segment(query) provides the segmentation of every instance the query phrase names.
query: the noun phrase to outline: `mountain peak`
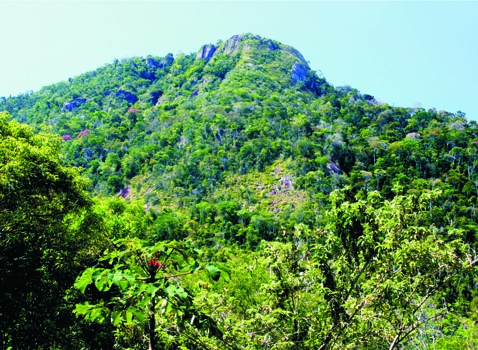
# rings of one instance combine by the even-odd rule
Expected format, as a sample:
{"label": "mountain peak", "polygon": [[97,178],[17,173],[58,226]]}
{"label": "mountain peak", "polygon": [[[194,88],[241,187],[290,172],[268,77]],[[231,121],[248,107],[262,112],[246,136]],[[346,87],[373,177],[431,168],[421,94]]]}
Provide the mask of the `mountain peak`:
{"label": "mountain peak", "polygon": [[196,60],[202,61],[205,66],[204,73],[212,73],[212,77],[208,75],[202,79],[202,83],[196,91],[196,95],[203,96],[203,92],[211,89],[204,85],[210,83],[214,85],[217,78],[221,79],[220,90],[231,91],[246,85],[250,93],[267,85],[271,90],[289,88],[297,84],[303,84],[305,88],[317,95],[321,95],[318,86],[325,81],[319,83],[316,74],[310,68],[307,62],[297,49],[274,40],[248,33],[248,34],[235,34],[225,41],[219,41],[216,45],[210,44],[203,45],[196,55]]}
{"label": "mountain peak", "polygon": [[249,33],[245,34],[235,34],[225,41],[221,41],[217,46],[210,44],[203,45],[197,55],[197,59],[204,59],[208,60],[214,56],[219,54],[234,55],[242,53],[249,53],[254,50],[274,52],[278,50],[286,52],[296,58],[301,65],[308,69],[310,69],[307,62],[299,51],[292,47],[271,39],[265,38],[254,34]]}

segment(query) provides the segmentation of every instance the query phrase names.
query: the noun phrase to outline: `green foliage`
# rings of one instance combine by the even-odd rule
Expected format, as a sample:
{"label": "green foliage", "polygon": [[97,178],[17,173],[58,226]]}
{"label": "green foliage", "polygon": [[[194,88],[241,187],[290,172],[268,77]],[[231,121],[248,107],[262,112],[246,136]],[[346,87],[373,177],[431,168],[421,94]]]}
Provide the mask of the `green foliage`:
{"label": "green foliage", "polygon": [[202,298],[203,308],[217,311],[211,315],[222,319],[225,326],[224,341],[250,349],[265,347],[287,349],[400,348],[416,336],[427,323],[434,322],[439,327],[451,303],[456,304],[456,295],[451,295],[449,290],[461,285],[464,278],[475,273],[478,260],[473,248],[468,244],[463,231],[452,227],[445,230],[424,224],[430,215],[429,203],[442,195],[439,190],[419,196],[398,196],[390,201],[384,201],[378,192],[371,192],[367,195],[350,196],[350,188],[332,193],[332,204],[322,228],[314,231],[299,223],[285,242],[263,242],[260,252],[246,256],[235,253],[226,255],[226,260],[233,269],[232,274],[239,277],[224,283]]}
{"label": "green foliage", "polygon": [[[114,327],[135,327],[146,328],[147,321],[149,322],[150,344],[155,349],[169,339],[159,339],[157,345],[155,339],[155,319],[156,315],[169,320],[175,324],[176,333],[181,333],[186,323],[219,338],[223,337],[222,333],[213,320],[194,307],[191,294],[180,283],[182,277],[205,269],[212,280],[217,281],[221,275],[228,279],[227,269],[221,269],[209,263],[201,263],[199,259],[201,252],[193,248],[188,241],[180,242],[171,241],[158,243],[153,246],[144,246],[143,242],[138,239],[123,239],[114,242],[114,248],[108,249],[100,260],[111,267],[106,268],[100,267],[86,269],[76,280],[75,285],[83,294],[91,284],[100,292],[108,292],[113,288],[118,292],[108,301],[101,301],[94,305],[87,302],[76,305],[75,314],[84,315],[87,320],[103,323],[107,320],[112,322]],[[135,347],[142,345],[136,342]]]}
{"label": "green foliage", "polygon": [[[90,210],[92,202],[86,190],[88,182],[80,176],[78,170],[65,165],[60,156],[60,141],[58,137],[41,133],[35,134],[31,127],[9,120],[9,115],[1,112],[0,117],[0,281],[2,287],[0,293],[0,336],[2,348],[51,348],[73,343],[73,335],[67,328],[76,326],[70,310],[76,301],[63,299],[85,262],[94,257],[101,246],[102,234],[92,227],[102,227],[102,219]],[[77,333],[77,344],[82,342],[82,331]]]}
{"label": "green foliage", "polygon": [[[474,329],[468,321],[472,302],[476,295],[476,267],[466,267],[468,256],[473,263],[477,249],[478,125],[466,119],[463,113],[388,106],[350,87],[333,87],[310,69],[301,55],[291,47],[247,33],[218,43],[211,59],[198,58],[196,54],[124,59],[34,93],[0,100],[0,110],[9,111],[14,119],[62,136],[64,140],[33,133],[31,129],[14,123],[0,151],[7,155],[0,179],[4,203],[22,203],[15,214],[7,210],[0,214],[15,224],[32,223],[24,232],[55,231],[61,226],[63,231],[48,237],[76,237],[56,244],[78,252],[74,267],[93,268],[83,276],[84,293],[68,291],[68,302],[80,305],[78,310],[90,320],[104,320],[101,331],[109,336],[95,339],[105,345],[114,334],[117,348],[145,347],[145,306],[120,309],[108,303],[142,284],[130,283],[123,273],[139,276],[132,261],[124,266],[96,260],[97,250],[109,245],[110,240],[96,241],[99,232],[115,239],[137,237],[143,240],[145,252],[164,241],[189,241],[206,252],[211,263],[201,266],[217,278],[218,263],[228,264],[233,280],[204,281],[201,274],[186,275],[175,286],[185,290],[188,302],[205,312],[178,330],[174,312],[158,319],[156,329],[163,348],[321,348],[413,346],[459,346]],[[62,156],[70,165],[83,167],[96,200],[91,207],[84,192],[87,183],[59,160]],[[225,336],[219,341],[194,322],[219,325]],[[300,63],[308,73],[301,81],[292,81],[292,67]],[[94,324],[81,318],[70,328],[78,335]],[[58,170],[78,185],[62,188],[62,177],[50,176]],[[31,162],[27,150],[47,161]],[[169,290],[177,296],[181,289]]]}

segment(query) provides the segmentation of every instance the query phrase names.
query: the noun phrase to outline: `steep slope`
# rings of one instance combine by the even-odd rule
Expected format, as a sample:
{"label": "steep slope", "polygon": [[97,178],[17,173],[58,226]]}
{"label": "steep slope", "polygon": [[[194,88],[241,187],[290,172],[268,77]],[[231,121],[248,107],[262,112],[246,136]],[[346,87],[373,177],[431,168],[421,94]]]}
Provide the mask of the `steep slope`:
{"label": "steep slope", "polygon": [[424,191],[439,187],[448,194],[436,205],[436,224],[447,226],[458,218],[471,237],[475,234],[475,214],[478,178],[475,167],[478,136],[476,123],[467,121],[463,116],[441,111],[392,107],[350,87],[334,88],[310,69],[307,63],[297,50],[272,40],[247,34],[234,36],[215,45],[205,45],[198,52],[187,55],[139,58],[118,61],[64,82],[46,87],[37,92],[0,101],[0,110],[7,110],[15,119],[40,127],[45,124],[64,139],[64,153],[70,163],[84,167],[92,182],[92,190],[100,194],[118,194],[131,198],[142,198],[155,217],[154,235],[164,238],[183,237],[191,233],[214,242],[221,239],[254,245],[262,238],[273,239],[299,222],[315,227],[320,226],[322,209],[328,204],[327,196],[332,190],[350,185],[355,193],[380,190],[386,198],[392,198],[397,192]]}

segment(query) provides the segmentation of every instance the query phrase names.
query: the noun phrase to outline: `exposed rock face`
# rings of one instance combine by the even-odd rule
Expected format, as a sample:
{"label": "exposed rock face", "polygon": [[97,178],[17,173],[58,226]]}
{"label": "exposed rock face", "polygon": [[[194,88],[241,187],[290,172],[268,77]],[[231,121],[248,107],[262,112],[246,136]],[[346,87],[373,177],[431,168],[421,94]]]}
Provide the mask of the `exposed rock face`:
{"label": "exposed rock face", "polygon": [[215,46],[211,44],[207,44],[206,46],[205,44],[197,54],[196,59],[203,59],[207,60],[211,59],[213,55],[216,50],[216,48]]}
{"label": "exposed rock face", "polygon": [[280,48],[276,43],[269,39],[269,40],[266,41],[267,46],[269,50],[273,51],[278,49]]}
{"label": "exposed rock face", "polygon": [[120,99],[128,101],[130,103],[134,103],[138,100],[137,96],[132,93],[122,89],[119,89],[116,93],[116,97],[117,97]]}
{"label": "exposed rock face", "polygon": [[305,83],[308,77],[308,72],[306,68],[300,63],[294,63],[291,70],[291,76],[293,83],[296,83],[300,81]]}
{"label": "exposed rock face", "polygon": [[406,138],[411,139],[419,139],[421,136],[421,134],[414,132],[408,134],[407,133]]}
{"label": "exposed rock face", "polygon": [[155,106],[158,101],[158,100],[162,95],[163,93],[160,91],[154,91],[150,93],[150,99],[149,97],[148,102],[151,102]]}
{"label": "exposed rock face", "polygon": [[118,194],[118,196],[120,196],[126,199],[130,197],[131,195],[131,188],[129,186],[125,187],[126,188],[120,190]]}
{"label": "exposed rock face", "polygon": [[144,71],[140,73],[140,77],[144,79],[150,80],[152,81],[156,79],[154,78],[156,78],[154,73],[150,72],[149,72]]}
{"label": "exposed rock face", "polygon": [[226,41],[224,51],[225,54],[229,54],[237,52],[238,48],[239,50],[239,45],[241,41],[241,37],[238,35],[234,35]]}
{"label": "exposed rock face", "polygon": [[174,61],[174,57],[172,53],[168,53],[166,56],[159,61],[159,68],[164,68],[171,65]]}
{"label": "exposed rock face", "polygon": [[63,109],[66,110],[70,111],[70,112],[77,108],[79,108],[82,104],[86,103],[87,99],[85,98],[77,98],[69,102],[65,102],[63,106]]}
{"label": "exposed rock face", "polygon": [[158,63],[155,59],[151,58],[147,58],[146,61],[147,66],[150,68],[155,68],[153,69],[159,68],[159,61]]}
{"label": "exposed rock face", "polygon": [[161,69],[171,65],[173,63],[174,59],[173,54],[169,53],[165,56],[165,57],[158,61],[155,59],[150,57],[146,59],[146,63],[148,67],[155,70],[156,69],[161,68]]}
{"label": "exposed rock face", "polygon": [[342,171],[336,164],[332,162],[328,162],[327,165],[327,167],[332,173],[337,174],[341,174],[342,172]]}

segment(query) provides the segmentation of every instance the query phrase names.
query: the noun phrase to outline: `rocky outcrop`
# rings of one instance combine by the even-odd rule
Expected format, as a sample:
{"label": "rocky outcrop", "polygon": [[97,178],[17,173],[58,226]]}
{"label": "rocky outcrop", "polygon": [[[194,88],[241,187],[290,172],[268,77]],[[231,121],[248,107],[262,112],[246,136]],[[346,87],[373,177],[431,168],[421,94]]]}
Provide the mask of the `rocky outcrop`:
{"label": "rocky outcrop", "polygon": [[328,162],[327,165],[327,167],[332,173],[337,174],[342,174],[342,170],[336,164],[332,162]]}
{"label": "rocky outcrop", "polygon": [[122,197],[126,199],[130,197],[131,195],[131,187],[128,186],[126,187],[125,188],[120,190],[118,194],[118,196]]}
{"label": "rocky outcrop", "polygon": [[158,99],[164,94],[160,91],[152,91],[150,94],[150,99],[149,97],[148,102],[150,102],[154,105],[156,105],[158,101]]}
{"label": "rocky outcrop", "polygon": [[216,50],[216,47],[212,44],[208,44],[203,46],[196,56],[196,59],[203,59],[208,60],[212,58]]}
{"label": "rocky outcrop", "polygon": [[419,139],[421,136],[421,134],[414,132],[408,134],[407,133],[406,138],[411,139]]}
{"label": "rocky outcrop", "polygon": [[238,51],[240,42],[241,42],[241,37],[238,35],[234,35],[226,41],[224,49],[224,53],[227,54],[232,54]]}
{"label": "rocky outcrop", "polygon": [[278,50],[280,47],[279,45],[270,39],[266,40],[265,39],[265,44],[266,44],[268,49],[272,51]]}
{"label": "rocky outcrop", "polygon": [[299,60],[302,65],[308,69],[310,69],[308,63],[300,52],[294,48],[286,45],[282,45],[283,49],[294,56]]}
{"label": "rocky outcrop", "polygon": [[75,99],[70,101],[63,104],[63,109],[68,111],[70,112],[77,108],[79,108],[82,104],[86,103],[87,99],[85,98],[77,98]]}
{"label": "rocky outcrop", "polygon": [[156,69],[159,68],[159,62],[152,58],[147,58],[146,61],[147,66],[150,68]]}
{"label": "rocky outcrop", "polygon": [[137,96],[132,93],[122,89],[120,89],[116,92],[116,96],[118,99],[125,100],[130,103],[132,104],[136,102],[138,100]]}
{"label": "rocky outcrop", "polygon": [[159,61],[159,68],[164,68],[170,66],[174,61],[174,57],[172,53],[168,53],[166,56]]}
{"label": "rocky outcrop", "polygon": [[159,68],[161,69],[171,65],[174,61],[174,57],[172,53],[168,53],[165,57],[160,59],[159,61],[149,56],[146,60],[146,65],[150,68],[154,70]]}
{"label": "rocky outcrop", "polygon": [[291,77],[294,84],[300,81],[301,82],[306,82],[308,78],[308,72],[305,66],[300,63],[294,63],[291,70]]}
{"label": "rocky outcrop", "polygon": [[144,79],[151,80],[149,81],[154,81],[156,78],[155,74],[152,72],[144,71],[140,73],[140,77]]}

